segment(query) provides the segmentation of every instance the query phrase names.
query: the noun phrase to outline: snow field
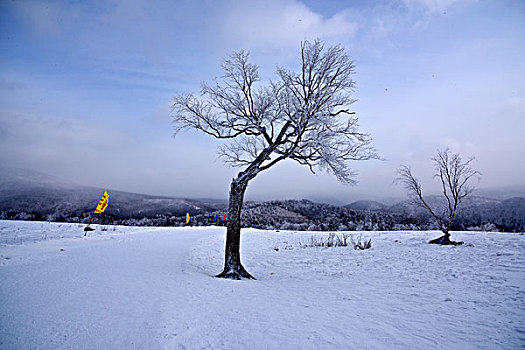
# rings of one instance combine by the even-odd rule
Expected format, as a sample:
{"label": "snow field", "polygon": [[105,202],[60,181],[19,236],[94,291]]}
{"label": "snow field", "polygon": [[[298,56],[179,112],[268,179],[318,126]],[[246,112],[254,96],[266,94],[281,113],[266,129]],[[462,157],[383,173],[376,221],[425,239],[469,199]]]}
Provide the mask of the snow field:
{"label": "snow field", "polygon": [[162,228],[122,227],[89,233],[86,240],[79,225],[0,221],[0,348],[79,349],[131,348],[142,349],[416,349],[515,349],[525,347],[525,237],[515,234],[453,233],[452,238],[474,245],[453,247],[425,244],[438,232],[362,232],[363,237],[372,237],[372,248],[362,251],[347,247],[323,248],[301,248],[299,242],[308,242],[311,235],[327,236],[326,233],[243,230],[242,255],[244,265],[257,281],[232,281],[213,278],[222,268],[225,228]]}

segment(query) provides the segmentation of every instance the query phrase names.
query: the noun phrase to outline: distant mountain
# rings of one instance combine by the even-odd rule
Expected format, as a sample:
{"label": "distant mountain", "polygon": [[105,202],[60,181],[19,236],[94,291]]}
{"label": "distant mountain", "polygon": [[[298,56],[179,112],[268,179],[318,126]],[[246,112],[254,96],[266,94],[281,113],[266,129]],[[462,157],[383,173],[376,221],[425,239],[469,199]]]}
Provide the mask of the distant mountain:
{"label": "distant mountain", "polygon": [[475,190],[474,195],[479,196],[496,199],[505,200],[511,198],[521,197],[525,198],[525,186],[504,186],[497,188],[481,188]]}
{"label": "distant mountain", "polygon": [[361,200],[352,203],[345,206],[346,208],[365,211],[369,211],[384,212],[388,211],[388,206],[382,203],[376,201],[366,200]]}
{"label": "distant mountain", "polygon": [[485,223],[492,223],[498,226],[519,230],[523,230],[525,227],[525,198],[518,197],[501,200],[481,200],[469,202],[457,212],[458,221],[468,223],[472,225],[479,225]]}
{"label": "distant mountain", "polygon": [[[376,201],[358,201],[345,206],[317,203],[307,200],[275,200],[264,202],[247,201],[243,207],[242,220],[244,226],[263,228],[274,228],[322,230],[382,230],[405,229],[437,229],[426,211],[413,205],[407,199],[390,206]],[[100,188],[77,185],[52,176],[29,170],[1,168],[0,173],[0,218],[9,219],[86,222],[93,211],[104,190]],[[227,210],[227,200],[218,200],[192,199],[147,195],[107,189],[110,195],[110,203],[103,215],[96,215],[95,221],[133,225],[184,225],[186,212],[191,214],[191,225],[224,225],[223,216]],[[457,213],[456,228],[480,227],[486,224],[495,224],[500,230],[525,230],[525,198],[496,199],[478,196],[472,196],[464,201]],[[441,196],[430,196],[425,198],[431,206],[436,207],[443,204]]]}
{"label": "distant mountain", "polygon": [[[104,190],[100,188],[77,185],[40,172],[23,169],[0,169],[0,211],[11,211],[31,213],[36,212],[44,216],[52,215],[59,216],[64,216],[88,214],[93,211]],[[224,210],[226,206],[226,201],[216,200],[199,200],[139,194],[107,189],[110,195],[110,204],[104,214],[120,218],[140,218],[161,215],[168,216],[182,216],[188,212],[192,215],[217,210]]]}

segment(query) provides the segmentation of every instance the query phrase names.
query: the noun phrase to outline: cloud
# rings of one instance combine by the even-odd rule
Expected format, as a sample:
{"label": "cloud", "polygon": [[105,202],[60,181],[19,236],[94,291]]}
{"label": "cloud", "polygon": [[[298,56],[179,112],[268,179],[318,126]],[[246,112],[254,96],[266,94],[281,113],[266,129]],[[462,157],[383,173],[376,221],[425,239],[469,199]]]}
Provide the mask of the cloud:
{"label": "cloud", "polygon": [[63,167],[80,165],[85,160],[86,165],[96,163],[97,159],[102,159],[107,155],[108,151],[129,149],[132,139],[114,130],[108,129],[101,125],[94,125],[75,120],[52,117],[40,114],[0,112],[0,120],[7,131],[0,141],[2,150],[0,156],[3,161],[16,162],[26,166],[37,165],[41,166],[46,164],[50,167],[65,168]]}
{"label": "cloud", "polygon": [[24,83],[16,80],[0,79],[0,91],[2,90],[6,90],[10,92],[12,92],[22,90],[27,88],[27,84]]}
{"label": "cloud", "polygon": [[507,100],[507,105],[519,112],[525,113],[525,97],[512,97]]}
{"label": "cloud", "polygon": [[459,0],[403,0],[403,2],[408,8],[413,9],[418,9],[422,8],[428,12],[433,14],[434,13],[442,13],[454,4],[459,2]]}
{"label": "cloud", "polygon": [[478,147],[474,143],[470,141],[457,139],[449,137],[446,137],[441,140],[440,145],[441,143],[441,149],[449,148],[453,153],[459,153],[461,156],[466,158],[478,153],[479,151]]}
{"label": "cloud", "polygon": [[118,129],[100,123],[94,124],[76,120],[39,114],[0,112],[0,162],[3,166],[38,170],[81,185],[87,185],[145,193],[192,197],[220,198],[226,196],[228,183],[232,176],[232,171],[216,160],[215,148],[216,143],[202,135],[182,134],[175,140],[169,137],[151,139],[131,136]]}
{"label": "cloud", "polygon": [[92,71],[106,78],[115,78],[124,84],[163,83],[172,88],[175,82],[185,86],[192,85],[190,81],[202,82],[205,71],[212,77],[218,73],[221,59],[231,52],[247,48],[253,52],[253,58],[270,65],[273,73],[275,63],[284,64],[291,58],[296,59],[300,41],[322,38],[329,44],[344,43],[353,38],[358,29],[357,22],[351,19],[353,14],[347,11],[340,11],[328,17],[315,12],[299,1],[293,0],[278,0],[262,2],[244,1],[204,2],[204,6],[196,6],[194,1],[154,2],[142,0],[114,0],[90,5],[82,2],[48,2],[31,1],[14,3],[18,19],[33,33],[33,43],[47,50],[43,63],[50,53],[54,53],[53,61],[63,61],[76,70],[75,74]]}
{"label": "cloud", "polygon": [[61,23],[63,19],[61,8],[56,3],[36,1],[23,1],[19,2],[13,2],[18,13],[25,22],[32,28],[34,33],[38,35],[54,36],[60,34],[62,31]]}
{"label": "cloud", "polygon": [[263,49],[267,51],[291,48],[297,48],[302,40],[320,38],[329,42],[347,40],[354,36],[357,30],[357,24],[350,20],[349,14],[343,11],[329,17],[324,17],[320,14],[314,12],[300,2],[292,0],[277,0],[266,2],[234,2],[229,4],[221,15],[225,18],[219,18],[219,27],[216,33],[216,38],[221,44],[225,44],[230,48],[236,49],[245,48],[254,48]]}

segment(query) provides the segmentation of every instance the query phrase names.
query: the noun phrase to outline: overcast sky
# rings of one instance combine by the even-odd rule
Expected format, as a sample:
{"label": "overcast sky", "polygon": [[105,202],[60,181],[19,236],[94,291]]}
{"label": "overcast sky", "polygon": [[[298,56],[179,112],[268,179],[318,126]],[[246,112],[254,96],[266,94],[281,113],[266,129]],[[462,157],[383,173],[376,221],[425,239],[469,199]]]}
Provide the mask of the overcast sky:
{"label": "overcast sky", "polygon": [[276,65],[293,68],[298,66],[301,40],[320,38],[331,44],[343,44],[356,64],[357,101],[353,106],[363,130],[370,133],[378,151],[385,161],[353,162],[352,168],[359,171],[357,187],[342,186],[328,174],[312,175],[307,169],[291,161],[282,163],[254,179],[246,192],[249,199],[307,198],[345,203],[364,198],[375,199],[398,196],[402,193],[392,182],[399,164],[410,164],[430,193],[435,190],[431,183],[433,171],[429,160],[437,149],[449,147],[465,156],[476,156],[475,167],[484,174],[479,187],[525,186],[525,1],[490,1],[419,0],[377,1],[304,1],[288,0],[266,1],[28,1],[0,1],[0,165],[38,170],[81,184],[143,193],[188,197],[226,198],[232,177],[237,173],[217,159],[216,149],[220,142],[194,132],[185,132],[172,139],[170,99],[178,93],[199,92],[200,83],[221,75],[220,62],[232,51],[246,49],[251,52],[252,61],[260,66],[263,82],[273,79]]}

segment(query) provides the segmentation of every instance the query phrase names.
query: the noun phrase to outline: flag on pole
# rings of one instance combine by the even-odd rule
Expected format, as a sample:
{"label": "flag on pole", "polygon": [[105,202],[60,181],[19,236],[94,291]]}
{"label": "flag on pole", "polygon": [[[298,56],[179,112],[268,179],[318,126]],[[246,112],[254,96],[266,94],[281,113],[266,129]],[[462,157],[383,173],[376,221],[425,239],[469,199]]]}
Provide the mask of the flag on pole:
{"label": "flag on pole", "polygon": [[106,190],[105,190],[94,212],[96,213],[100,213],[104,212],[104,211],[108,205],[109,201],[109,195]]}
{"label": "flag on pole", "polygon": [[[95,210],[94,209],[94,213],[102,213],[107,208],[109,201],[109,195],[106,190],[105,190]],[[86,236],[88,231],[93,231],[94,229],[90,227],[90,225],[93,219],[93,213],[90,214],[90,219],[88,225],[84,228],[84,232],[85,232],[84,236]]]}
{"label": "flag on pole", "polygon": [[186,224],[188,224],[190,220],[190,216],[189,213],[187,213],[186,218]]}
{"label": "flag on pole", "polygon": [[227,213],[226,215],[225,213],[223,221],[226,221],[227,217]]}
{"label": "flag on pole", "polygon": [[213,221],[216,222],[218,218],[218,215],[216,214]]}

